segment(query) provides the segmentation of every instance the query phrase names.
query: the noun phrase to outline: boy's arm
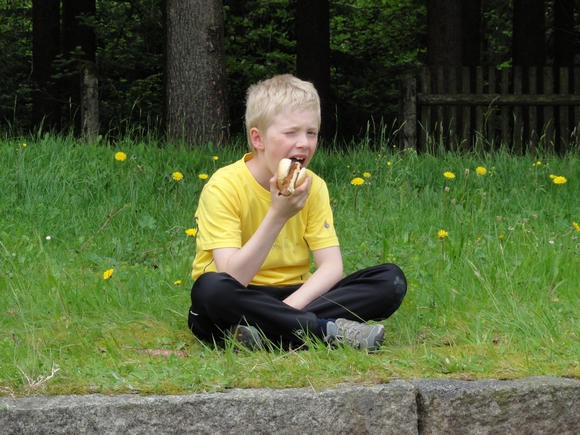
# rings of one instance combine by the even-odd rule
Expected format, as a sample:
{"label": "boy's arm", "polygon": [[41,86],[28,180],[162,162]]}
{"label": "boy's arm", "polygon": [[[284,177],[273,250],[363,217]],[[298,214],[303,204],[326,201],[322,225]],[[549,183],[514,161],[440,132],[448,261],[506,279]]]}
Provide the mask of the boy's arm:
{"label": "boy's arm", "polygon": [[214,249],[212,253],[218,272],[226,272],[246,287],[261,268],[277,237],[287,220],[300,211],[304,206],[309,193],[311,182],[311,177],[306,177],[305,181],[300,187],[296,189],[293,195],[287,197],[279,195],[275,176],[270,181],[270,190],[272,198],[272,205],[257,230],[242,248],[224,248]]}
{"label": "boy's arm", "polygon": [[338,282],[343,276],[343,268],[341,251],[339,247],[335,246],[313,251],[313,255],[316,265],[316,270],[306,282],[298,289],[284,300],[285,303],[297,309],[302,309],[312,301],[324,294]]}

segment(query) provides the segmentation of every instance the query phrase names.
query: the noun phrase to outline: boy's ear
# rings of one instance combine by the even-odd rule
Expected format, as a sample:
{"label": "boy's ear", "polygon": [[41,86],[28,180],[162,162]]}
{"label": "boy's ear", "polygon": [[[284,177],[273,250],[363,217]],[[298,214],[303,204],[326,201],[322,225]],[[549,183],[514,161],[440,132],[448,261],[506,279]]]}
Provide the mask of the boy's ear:
{"label": "boy's ear", "polygon": [[264,144],[262,136],[262,134],[258,128],[254,127],[253,126],[250,130],[249,134],[251,143],[254,149],[259,150],[263,150],[264,148]]}

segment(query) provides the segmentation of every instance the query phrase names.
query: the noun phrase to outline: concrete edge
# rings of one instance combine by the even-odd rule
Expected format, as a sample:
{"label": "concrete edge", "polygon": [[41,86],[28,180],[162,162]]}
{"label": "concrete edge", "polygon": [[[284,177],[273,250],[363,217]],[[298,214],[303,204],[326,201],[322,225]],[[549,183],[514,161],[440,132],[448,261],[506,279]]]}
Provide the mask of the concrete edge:
{"label": "concrete edge", "polygon": [[580,433],[580,414],[578,407],[580,392],[580,380],[554,377],[535,377],[508,381],[491,380],[467,381],[440,379],[397,381],[379,385],[341,387],[317,392],[311,389],[238,389],[225,392],[167,396],[105,395],[36,396],[24,398],[0,397],[0,427],[3,434],[48,433],[243,433],[272,433],[283,434],[312,433],[395,433],[399,434],[436,433]]}

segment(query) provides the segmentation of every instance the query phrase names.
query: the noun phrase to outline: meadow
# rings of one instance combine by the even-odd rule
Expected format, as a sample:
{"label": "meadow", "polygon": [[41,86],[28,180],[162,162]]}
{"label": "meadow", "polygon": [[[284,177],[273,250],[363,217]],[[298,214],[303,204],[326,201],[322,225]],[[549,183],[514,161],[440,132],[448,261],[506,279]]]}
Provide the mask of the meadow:
{"label": "meadow", "polygon": [[328,182],[347,272],[381,262],[395,262],[405,270],[410,287],[401,309],[385,322],[385,345],[375,354],[345,348],[331,349],[316,341],[306,350],[235,351],[233,344],[222,349],[196,341],[187,328],[186,317],[189,306],[190,269],[195,249],[194,213],[199,191],[216,169],[241,157],[243,146],[192,149],[126,140],[90,146],[70,138],[47,135],[43,137],[0,140],[0,266],[0,394],[7,395],[134,392],[168,394],[260,387],[307,387],[319,389],[347,383],[369,384],[398,379],[440,377],[466,379],[513,378],[536,375],[578,376],[578,297],[580,285],[580,203],[578,154],[512,156],[508,152],[418,155],[387,143],[338,151],[321,147],[310,167]]}

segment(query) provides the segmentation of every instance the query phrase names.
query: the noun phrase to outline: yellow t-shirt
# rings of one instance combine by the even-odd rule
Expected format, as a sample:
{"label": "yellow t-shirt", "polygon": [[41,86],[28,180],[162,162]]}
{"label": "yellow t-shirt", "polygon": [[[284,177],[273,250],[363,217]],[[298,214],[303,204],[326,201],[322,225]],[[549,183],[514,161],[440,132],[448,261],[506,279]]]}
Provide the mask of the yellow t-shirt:
{"label": "yellow t-shirt", "polygon": [[[197,279],[202,273],[216,270],[211,251],[218,248],[241,248],[253,235],[261,223],[271,204],[270,193],[257,182],[249,170],[245,162],[253,157],[247,153],[242,159],[215,172],[202,190],[195,216],[197,230],[196,241],[196,254],[193,264],[192,278]],[[312,177],[311,190],[304,208],[287,222],[278,236],[261,269],[250,283],[256,285],[279,286],[303,283],[310,275],[310,251],[339,245],[333,222],[333,218],[326,182],[309,170],[308,175]]]}

